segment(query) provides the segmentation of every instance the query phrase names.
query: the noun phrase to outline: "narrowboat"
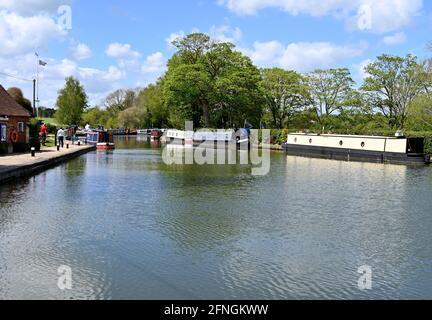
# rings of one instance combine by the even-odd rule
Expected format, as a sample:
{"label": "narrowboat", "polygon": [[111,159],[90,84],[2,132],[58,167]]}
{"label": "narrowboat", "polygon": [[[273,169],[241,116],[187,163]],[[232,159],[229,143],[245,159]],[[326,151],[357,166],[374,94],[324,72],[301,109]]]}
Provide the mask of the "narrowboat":
{"label": "narrowboat", "polygon": [[177,144],[199,146],[197,145],[209,144],[215,146],[221,143],[224,144],[232,144],[240,145],[249,144],[249,138],[250,134],[247,129],[241,129],[236,132],[235,130],[221,130],[213,131],[207,130],[192,132],[194,131],[167,130],[165,134],[166,140],[169,143]]}
{"label": "narrowboat", "polygon": [[299,133],[289,134],[287,141],[283,146],[284,151],[290,155],[325,158],[330,159],[353,161],[364,161],[384,163],[402,163],[407,164],[411,163],[424,164],[431,164],[431,157],[424,152],[424,138],[409,138],[398,132],[394,137],[374,136],[341,135],[325,134],[317,134]]}
{"label": "narrowboat", "polygon": [[151,140],[155,141],[156,140],[160,140],[162,136],[162,132],[159,130],[156,129],[152,131],[151,134]]}
{"label": "narrowboat", "polygon": [[96,145],[96,148],[102,150],[114,150],[115,148],[115,144],[113,138],[113,134],[106,131],[92,131],[87,133],[86,139],[86,143]]}

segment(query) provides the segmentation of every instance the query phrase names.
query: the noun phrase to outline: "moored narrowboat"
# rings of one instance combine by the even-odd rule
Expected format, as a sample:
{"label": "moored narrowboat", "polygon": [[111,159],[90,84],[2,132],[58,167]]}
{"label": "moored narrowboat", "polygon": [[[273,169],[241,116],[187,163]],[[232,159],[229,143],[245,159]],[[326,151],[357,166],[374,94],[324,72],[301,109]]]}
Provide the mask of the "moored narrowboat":
{"label": "moored narrowboat", "polygon": [[408,138],[398,132],[395,137],[343,135],[295,133],[296,134],[289,134],[287,141],[283,146],[284,151],[290,155],[325,158],[329,159],[378,162],[383,163],[406,163],[431,164],[431,157],[424,152],[424,138]]}
{"label": "moored narrowboat", "polygon": [[175,144],[191,145],[195,146],[210,145],[216,146],[219,144],[234,144],[238,146],[248,145],[250,133],[248,129],[241,129],[236,132],[235,130],[216,130],[218,131],[207,130],[195,131],[167,130],[165,134],[167,142]]}
{"label": "moored narrowboat", "polygon": [[105,131],[99,130],[101,131],[92,131],[87,133],[86,139],[86,143],[96,145],[96,148],[102,150],[114,150],[115,148],[115,144],[113,138],[113,134],[106,131]]}
{"label": "moored narrowboat", "polygon": [[161,134],[163,133],[159,130],[156,129],[152,131],[151,134],[151,140],[160,140],[163,134]]}

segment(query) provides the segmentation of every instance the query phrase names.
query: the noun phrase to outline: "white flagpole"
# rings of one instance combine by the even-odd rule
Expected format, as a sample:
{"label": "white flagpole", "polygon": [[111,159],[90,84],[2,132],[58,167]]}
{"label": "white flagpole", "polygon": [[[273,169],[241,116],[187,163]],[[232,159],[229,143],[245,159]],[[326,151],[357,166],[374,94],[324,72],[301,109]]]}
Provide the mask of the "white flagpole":
{"label": "white flagpole", "polygon": [[37,105],[36,112],[36,117],[39,118],[39,55],[40,54],[36,53],[35,54],[37,58],[37,77],[36,94],[36,101]]}

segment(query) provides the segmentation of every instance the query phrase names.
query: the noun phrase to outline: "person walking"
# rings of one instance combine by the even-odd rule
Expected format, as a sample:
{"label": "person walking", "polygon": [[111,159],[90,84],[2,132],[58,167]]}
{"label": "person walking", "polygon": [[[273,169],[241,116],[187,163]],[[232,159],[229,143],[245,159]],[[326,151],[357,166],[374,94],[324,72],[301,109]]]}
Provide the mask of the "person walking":
{"label": "person walking", "polygon": [[64,146],[65,132],[63,128],[60,128],[57,133],[57,135],[58,145],[62,148],[64,148]]}
{"label": "person walking", "polygon": [[48,133],[48,128],[46,124],[44,123],[43,122],[41,128],[40,132],[41,140],[43,146],[47,145],[46,144],[47,137]]}

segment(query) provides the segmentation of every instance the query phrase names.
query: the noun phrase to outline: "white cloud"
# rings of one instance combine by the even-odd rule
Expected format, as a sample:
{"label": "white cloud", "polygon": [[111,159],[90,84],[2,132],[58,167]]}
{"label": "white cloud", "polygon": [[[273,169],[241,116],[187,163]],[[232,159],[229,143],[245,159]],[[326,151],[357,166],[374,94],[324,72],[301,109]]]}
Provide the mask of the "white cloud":
{"label": "white cloud", "polygon": [[166,64],[165,59],[162,53],[161,52],[157,52],[147,57],[145,62],[142,67],[142,72],[145,73],[162,73],[166,68]]}
{"label": "white cloud", "polygon": [[232,11],[240,15],[252,15],[265,8],[276,8],[284,11],[292,15],[296,15],[303,14],[313,16],[326,16],[330,15],[343,20],[349,25],[360,30],[381,33],[389,32],[399,30],[410,24],[414,17],[420,14],[423,7],[423,0],[353,0],[349,1],[343,0],[331,0],[327,1],[317,0],[304,0],[300,1],[294,0],[218,0],[219,4],[227,6]]}
{"label": "white cloud", "polygon": [[79,43],[71,49],[71,55],[75,60],[80,61],[85,60],[91,57],[92,56],[92,52],[90,48],[85,44],[83,43]]}
{"label": "white cloud", "polygon": [[295,70],[301,72],[308,72],[318,68],[328,68],[337,66],[344,60],[359,56],[366,50],[367,44],[363,43],[352,45],[338,45],[327,42],[304,42],[292,43],[285,46],[277,41],[272,41],[268,42],[255,42],[252,49],[240,49],[243,53],[251,57],[254,63],[262,67],[278,66],[283,68]]}
{"label": "white cloud", "polygon": [[106,50],[106,54],[110,57],[115,58],[118,62],[119,66],[123,69],[129,69],[131,70],[139,68],[140,64],[140,58],[143,56],[137,51],[133,50],[131,44],[111,43]]}
{"label": "white cloud", "polygon": [[0,10],[4,9],[13,12],[15,12],[21,15],[34,15],[41,12],[48,13],[57,13],[58,8],[63,5],[71,5],[72,0],[36,0],[38,1],[32,0],[0,0]]}
{"label": "white cloud", "polygon": [[173,44],[172,43],[176,40],[185,37],[186,34],[185,33],[182,29],[181,31],[173,33],[167,38],[165,40],[169,48],[174,48]]}
{"label": "white cloud", "polygon": [[5,56],[13,56],[23,54],[41,47],[46,47],[51,40],[60,39],[67,35],[66,31],[62,30],[53,19],[45,15],[37,15],[29,17],[21,16],[14,12],[0,11],[0,55]]}
{"label": "white cloud", "polygon": [[240,48],[239,50],[251,58],[254,63],[260,66],[265,67],[273,66],[277,64],[280,60],[284,52],[285,48],[280,42],[276,41],[271,41],[267,42],[255,42],[252,49]]}
{"label": "white cloud", "polygon": [[141,55],[139,52],[132,50],[132,48],[130,44],[111,43],[106,50],[106,54],[110,57],[118,59],[136,59],[141,57]]}
{"label": "white cloud", "polygon": [[236,44],[241,40],[242,36],[242,32],[238,27],[234,28],[232,27],[228,24],[223,24],[225,25],[217,26],[212,26],[209,33],[209,36],[213,39],[220,42],[232,42],[230,43]]}
{"label": "white cloud", "polygon": [[365,59],[367,60],[364,60],[358,64],[354,64],[352,70],[353,68],[354,73],[354,77],[356,82],[359,83],[363,82],[364,79],[368,77],[368,73],[365,70],[366,67],[374,61],[370,59]]}
{"label": "white cloud", "polygon": [[384,43],[385,44],[390,46],[399,45],[405,43],[407,38],[405,33],[401,32],[398,33],[384,37],[383,41]]}

